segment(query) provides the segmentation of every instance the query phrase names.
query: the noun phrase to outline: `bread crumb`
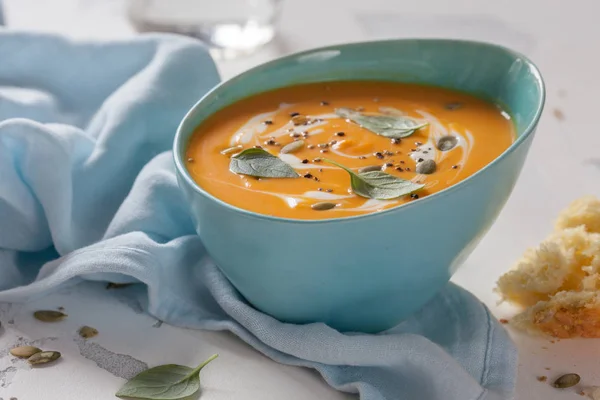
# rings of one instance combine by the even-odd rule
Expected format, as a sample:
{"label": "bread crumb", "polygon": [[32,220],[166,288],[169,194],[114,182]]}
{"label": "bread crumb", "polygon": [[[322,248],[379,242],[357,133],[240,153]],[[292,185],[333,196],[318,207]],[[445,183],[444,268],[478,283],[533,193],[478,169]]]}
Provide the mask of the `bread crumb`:
{"label": "bread crumb", "polygon": [[506,319],[502,318],[498,320],[500,321],[499,322],[502,324],[507,324],[510,322]]}
{"label": "bread crumb", "polygon": [[561,121],[565,119],[564,113],[559,109],[557,108],[553,110],[553,113],[556,118],[557,119]]}
{"label": "bread crumb", "polygon": [[546,382],[547,380],[547,376],[538,376],[537,379],[540,382]]}
{"label": "bread crumb", "polygon": [[549,371],[550,370],[552,369],[548,367],[545,367],[544,369]]}
{"label": "bread crumb", "polygon": [[513,319],[510,324],[533,333],[540,333],[559,338],[584,337],[600,337],[600,200],[593,196],[587,196],[576,200],[560,213],[555,225],[555,231],[537,247],[528,249],[512,270],[503,275],[497,282],[497,290],[503,299],[527,308]]}
{"label": "bread crumb", "polygon": [[585,396],[586,393],[582,390],[581,390],[577,393],[581,396]]}

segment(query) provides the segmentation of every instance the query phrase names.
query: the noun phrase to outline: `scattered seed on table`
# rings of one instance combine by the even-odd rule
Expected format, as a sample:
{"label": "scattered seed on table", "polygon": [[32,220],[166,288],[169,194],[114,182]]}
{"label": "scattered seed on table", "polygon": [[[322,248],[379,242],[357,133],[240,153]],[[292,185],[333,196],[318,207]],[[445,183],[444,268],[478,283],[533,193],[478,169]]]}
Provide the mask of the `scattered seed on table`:
{"label": "scattered seed on table", "polygon": [[28,358],[28,362],[32,365],[45,364],[50,363],[55,361],[61,357],[61,353],[56,351],[43,351],[38,353],[37,353]]}
{"label": "scattered seed on table", "polygon": [[79,330],[78,332],[81,337],[85,339],[88,339],[94,337],[98,335],[98,330],[92,327],[86,326],[82,326]]}
{"label": "scattered seed on table", "polygon": [[28,358],[37,353],[41,352],[42,350],[36,347],[32,346],[19,346],[13,348],[9,351],[11,355],[12,355],[19,358]]}
{"label": "scattered seed on table", "polygon": [[62,320],[67,317],[67,314],[65,314],[59,311],[51,310],[41,310],[34,312],[34,318],[40,321],[45,322],[57,322]]}
{"label": "scattered seed on table", "polygon": [[559,389],[568,388],[574,386],[580,382],[580,377],[578,374],[572,373],[568,373],[556,379],[553,385],[556,388],[561,388]]}

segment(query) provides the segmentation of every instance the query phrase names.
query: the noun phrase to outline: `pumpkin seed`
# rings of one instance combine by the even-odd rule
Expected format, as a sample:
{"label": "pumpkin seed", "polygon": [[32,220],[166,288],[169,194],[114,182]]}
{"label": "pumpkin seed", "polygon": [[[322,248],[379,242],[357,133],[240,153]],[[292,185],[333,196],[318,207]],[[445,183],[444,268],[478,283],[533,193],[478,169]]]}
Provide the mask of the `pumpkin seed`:
{"label": "pumpkin seed", "polygon": [[418,163],[416,166],[416,172],[419,174],[431,174],[435,172],[436,168],[436,164],[434,160],[428,159]]}
{"label": "pumpkin seed", "polygon": [[311,208],[314,210],[321,211],[328,210],[332,209],[336,207],[336,205],[335,203],[325,202],[319,202],[312,205],[311,204]]}
{"label": "pumpkin seed", "polygon": [[82,326],[79,330],[78,332],[81,337],[86,339],[94,337],[98,335],[98,330],[92,327],[86,326]]}
{"label": "pumpkin seed", "polygon": [[381,171],[382,167],[381,165],[374,165],[370,166],[366,166],[359,169],[358,168],[358,173],[362,173],[374,171]]}
{"label": "pumpkin seed", "polygon": [[557,379],[556,380],[553,385],[556,388],[561,388],[559,389],[568,388],[574,386],[580,382],[580,376],[577,374],[573,373],[569,373],[562,376]]}
{"label": "pumpkin seed", "polygon": [[56,351],[44,351],[37,353],[28,358],[28,362],[33,365],[50,363],[56,360],[61,357],[61,353]]}
{"label": "pumpkin seed", "polygon": [[304,145],[304,140],[297,140],[286,145],[282,148],[280,152],[283,154],[293,153],[301,149]]}
{"label": "pumpkin seed", "polygon": [[127,287],[132,285],[132,283],[115,283],[109,282],[106,287],[106,289],[118,289]]}
{"label": "pumpkin seed", "polygon": [[16,357],[23,358],[28,358],[37,353],[41,352],[42,350],[36,347],[32,346],[20,346],[13,348],[12,348],[9,353]]}
{"label": "pumpkin seed", "polygon": [[235,145],[237,146],[230,147],[220,151],[220,154],[224,155],[228,155],[239,151],[242,150],[243,146],[239,145]]}
{"label": "pumpkin seed", "polygon": [[291,120],[294,125],[300,125],[305,124],[308,122],[308,118],[306,116],[302,115],[296,115],[292,117]]}
{"label": "pumpkin seed", "polygon": [[457,145],[458,141],[456,137],[454,136],[445,136],[441,138],[440,138],[437,143],[437,148],[441,151],[448,151],[452,149]]}
{"label": "pumpkin seed", "polygon": [[57,322],[62,320],[67,317],[67,314],[65,314],[59,311],[49,310],[42,310],[34,312],[34,317],[38,320],[44,322]]}

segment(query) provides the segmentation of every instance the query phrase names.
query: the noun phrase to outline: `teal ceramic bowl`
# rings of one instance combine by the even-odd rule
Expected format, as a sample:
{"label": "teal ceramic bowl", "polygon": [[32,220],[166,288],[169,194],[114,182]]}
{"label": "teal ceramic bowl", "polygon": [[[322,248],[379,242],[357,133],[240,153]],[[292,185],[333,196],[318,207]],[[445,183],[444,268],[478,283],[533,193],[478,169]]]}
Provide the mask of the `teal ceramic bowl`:
{"label": "teal ceramic bowl", "polygon": [[[174,155],[180,185],[195,219],[197,231],[215,262],[238,290],[254,307],[282,321],[294,323],[323,322],[341,331],[377,332],[393,326],[422,307],[443,287],[491,226],[511,193],[527,155],[544,102],[544,85],[538,69],[525,57],[505,48],[483,43],[451,40],[409,39],[348,44],[311,50],[281,58],[254,68],[221,84],[208,93],[188,112],[178,129],[174,145]],[[183,159],[187,144],[195,128],[216,111],[239,100],[264,91],[301,83],[336,81],[341,80],[371,80],[419,83],[453,89],[474,94],[502,105],[512,114],[519,135],[513,145],[486,167],[467,179],[440,192],[386,211],[360,216],[323,220],[295,220],[262,215],[234,207],[212,196],[195,183],[186,170]]]}

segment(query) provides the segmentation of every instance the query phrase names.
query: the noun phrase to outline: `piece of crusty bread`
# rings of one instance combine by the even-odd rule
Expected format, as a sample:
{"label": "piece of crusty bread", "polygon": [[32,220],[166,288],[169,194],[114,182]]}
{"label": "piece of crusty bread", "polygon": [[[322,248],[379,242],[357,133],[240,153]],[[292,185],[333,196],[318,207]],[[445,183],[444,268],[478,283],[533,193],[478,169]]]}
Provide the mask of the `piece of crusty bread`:
{"label": "piece of crusty bread", "polygon": [[550,300],[539,302],[515,317],[511,321],[511,325],[528,331],[532,333],[540,333],[559,338],[583,337],[594,338],[600,337],[600,293],[595,291],[564,291],[556,294]]}
{"label": "piece of crusty bread", "polygon": [[527,308],[524,312],[513,319],[513,325],[532,331],[538,331],[558,337],[600,337],[600,248],[600,200],[592,196],[586,196],[575,201],[559,215],[553,233],[537,247],[528,249],[512,270],[503,275],[497,282],[497,291],[503,299]]}

